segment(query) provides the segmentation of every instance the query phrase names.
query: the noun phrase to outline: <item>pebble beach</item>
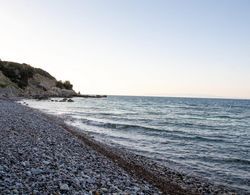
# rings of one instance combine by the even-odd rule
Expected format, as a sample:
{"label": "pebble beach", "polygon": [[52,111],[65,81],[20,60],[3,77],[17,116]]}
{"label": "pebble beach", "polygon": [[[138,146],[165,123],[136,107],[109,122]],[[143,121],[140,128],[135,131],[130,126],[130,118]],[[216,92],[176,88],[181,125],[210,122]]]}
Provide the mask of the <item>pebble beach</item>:
{"label": "pebble beach", "polygon": [[160,194],[159,190],[146,182],[138,180],[130,176],[122,169],[110,160],[92,149],[78,140],[63,128],[43,117],[39,112],[35,112],[28,108],[13,102],[0,100],[0,140],[0,194],[99,194],[105,193],[108,194],[112,193],[125,194]]}
{"label": "pebble beach", "polygon": [[244,192],[239,192],[220,186],[216,186],[199,178],[195,178],[182,174],[161,166],[143,157],[133,154],[121,149],[108,146],[103,143],[99,143],[73,127],[66,125],[62,119],[51,116],[13,101],[9,100],[0,100],[0,190],[0,194],[244,194]]}

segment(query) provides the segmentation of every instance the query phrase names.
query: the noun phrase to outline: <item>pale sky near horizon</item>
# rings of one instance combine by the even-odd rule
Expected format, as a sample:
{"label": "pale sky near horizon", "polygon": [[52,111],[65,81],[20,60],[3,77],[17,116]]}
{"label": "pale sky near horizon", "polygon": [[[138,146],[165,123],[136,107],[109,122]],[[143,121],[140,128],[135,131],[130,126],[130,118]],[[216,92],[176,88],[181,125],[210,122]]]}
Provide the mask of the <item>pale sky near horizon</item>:
{"label": "pale sky near horizon", "polygon": [[69,80],[74,84],[75,90],[87,94],[147,95],[169,96],[215,97],[238,98],[250,98],[250,0],[244,0],[150,0],[42,0],[0,0],[0,59],[30,64],[46,70],[58,79]]}

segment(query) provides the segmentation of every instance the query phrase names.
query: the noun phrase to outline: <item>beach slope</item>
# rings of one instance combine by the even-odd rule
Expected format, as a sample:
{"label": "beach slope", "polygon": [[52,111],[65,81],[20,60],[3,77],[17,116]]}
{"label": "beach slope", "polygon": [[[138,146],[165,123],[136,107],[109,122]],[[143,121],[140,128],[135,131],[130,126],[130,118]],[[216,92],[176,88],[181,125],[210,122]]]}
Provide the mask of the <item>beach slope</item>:
{"label": "beach slope", "polygon": [[0,189],[0,194],[16,194],[14,193],[28,194],[41,192],[46,193],[86,194],[115,193],[123,194],[127,193],[129,194],[142,193],[147,194],[160,193],[158,189],[144,181],[133,177],[109,159],[82,142],[58,124],[54,123],[42,114],[24,106],[11,101],[0,100]]}

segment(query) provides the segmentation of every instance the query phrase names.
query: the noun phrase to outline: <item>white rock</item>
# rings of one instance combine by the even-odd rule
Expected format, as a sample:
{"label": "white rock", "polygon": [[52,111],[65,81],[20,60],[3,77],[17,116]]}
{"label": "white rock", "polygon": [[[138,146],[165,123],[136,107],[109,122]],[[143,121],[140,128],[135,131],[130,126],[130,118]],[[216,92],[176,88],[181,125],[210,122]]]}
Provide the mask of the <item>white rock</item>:
{"label": "white rock", "polygon": [[68,185],[66,184],[60,184],[60,190],[69,191],[70,190]]}
{"label": "white rock", "polygon": [[45,160],[41,162],[46,165],[50,164],[50,161],[48,161]]}

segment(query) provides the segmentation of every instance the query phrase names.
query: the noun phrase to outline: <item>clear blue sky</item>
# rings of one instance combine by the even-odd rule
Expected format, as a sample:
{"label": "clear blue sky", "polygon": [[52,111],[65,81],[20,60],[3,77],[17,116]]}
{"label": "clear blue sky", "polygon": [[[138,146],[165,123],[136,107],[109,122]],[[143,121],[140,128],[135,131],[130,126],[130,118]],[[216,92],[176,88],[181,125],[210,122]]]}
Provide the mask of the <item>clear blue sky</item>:
{"label": "clear blue sky", "polygon": [[29,63],[34,66],[43,68],[58,78],[71,80],[77,90],[83,93],[100,94],[147,95],[172,96],[182,96],[250,98],[250,0],[242,0],[171,0],[89,0],[0,0],[0,59]]}

